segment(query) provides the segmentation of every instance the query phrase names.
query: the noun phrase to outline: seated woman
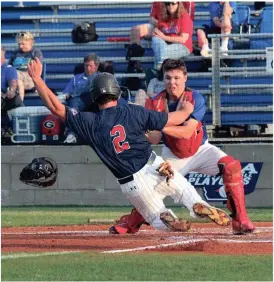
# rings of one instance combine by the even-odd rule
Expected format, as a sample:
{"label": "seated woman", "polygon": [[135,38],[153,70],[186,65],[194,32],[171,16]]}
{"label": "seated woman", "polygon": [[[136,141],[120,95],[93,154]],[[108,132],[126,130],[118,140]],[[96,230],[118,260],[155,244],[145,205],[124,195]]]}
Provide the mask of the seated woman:
{"label": "seated woman", "polygon": [[155,59],[154,68],[156,69],[160,69],[161,65],[164,60],[168,58],[177,59],[187,56],[191,54],[193,50],[192,45],[193,23],[182,2],[165,2],[162,10],[162,14],[157,24],[157,28],[154,29],[152,40],[152,48],[154,52]]}
{"label": "seated woman", "polygon": [[18,87],[20,96],[22,101],[24,100],[25,90],[30,90],[34,88],[33,82],[28,73],[27,69],[27,65],[30,61],[36,57],[38,57],[41,62],[43,62],[43,57],[42,53],[39,49],[34,47],[34,37],[32,33],[25,31],[17,33],[16,40],[18,44],[18,49],[13,52],[9,61],[9,64],[16,68],[18,76]]}

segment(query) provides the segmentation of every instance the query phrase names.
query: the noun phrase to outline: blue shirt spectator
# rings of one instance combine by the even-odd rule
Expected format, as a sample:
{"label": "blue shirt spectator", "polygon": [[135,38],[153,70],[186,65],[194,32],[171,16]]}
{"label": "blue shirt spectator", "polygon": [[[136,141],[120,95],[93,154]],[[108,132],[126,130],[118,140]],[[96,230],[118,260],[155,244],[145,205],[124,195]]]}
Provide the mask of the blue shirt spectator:
{"label": "blue shirt spectator", "polygon": [[18,88],[21,99],[23,102],[26,90],[29,91],[33,91],[35,90],[33,81],[28,74],[27,69],[27,64],[32,60],[37,57],[43,63],[43,57],[42,53],[40,49],[34,47],[34,37],[32,33],[27,31],[21,31],[16,36],[16,40],[18,44],[18,49],[12,52],[9,62],[9,64],[16,68],[18,76]]}
{"label": "blue shirt spectator", "polygon": [[17,72],[15,68],[5,63],[1,65],[1,91],[2,93],[6,93],[9,86],[11,86],[10,83],[13,80],[17,81],[18,79]]}
{"label": "blue shirt spectator", "polygon": [[[216,16],[218,18],[222,18],[223,14],[223,10],[224,6],[222,3],[223,2],[210,2],[209,5],[211,22],[211,26],[214,27],[216,26],[213,20]],[[232,18],[232,25],[234,26],[238,26],[239,24],[238,18],[237,15],[237,6],[236,2],[229,2],[230,7],[233,9]]]}
{"label": "blue shirt spectator", "polygon": [[5,115],[8,110],[18,107],[23,106],[22,101],[20,97],[17,92],[18,86],[18,77],[16,69],[9,65],[5,63],[5,50],[2,46],[1,51],[1,114]]}
{"label": "blue shirt spectator", "polygon": [[[84,58],[84,73],[76,74],[69,82],[63,92],[67,97],[67,105],[72,108],[74,108],[79,111],[84,111],[86,107],[85,100],[80,98],[90,91],[89,90],[93,79],[97,73],[100,62],[99,57],[94,54],[90,54]],[[76,136],[68,127],[67,132],[67,136],[64,143],[77,143],[77,138]]]}
{"label": "blue shirt spectator", "polygon": [[84,73],[75,75],[69,82],[63,92],[64,94],[68,94],[73,98],[81,96],[81,94],[86,92],[88,89],[88,87],[90,84],[95,75],[96,75],[97,71],[95,73],[91,74],[88,76]]}
{"label": "blue shirt spectator", "polygon": [[25,52],[19,49],[13,52],[9,61],[12,66],[18,70],[23,71],[27,71],[27,65],[30,61],[36,57],[38,57],[41,62],[43,62],[43,56],[41,50],[37,48],[33,48],[32,50],[28,51]]}

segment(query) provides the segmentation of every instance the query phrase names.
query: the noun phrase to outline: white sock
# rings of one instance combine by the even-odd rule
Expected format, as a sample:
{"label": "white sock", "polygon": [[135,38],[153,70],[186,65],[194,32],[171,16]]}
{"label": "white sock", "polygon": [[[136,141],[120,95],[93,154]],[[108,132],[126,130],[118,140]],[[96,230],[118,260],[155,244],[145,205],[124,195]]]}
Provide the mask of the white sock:
{"label": "white sock", "polygon": [[229,39],[225,38],[222,39],[221,49],[228,49],[228,43]]}

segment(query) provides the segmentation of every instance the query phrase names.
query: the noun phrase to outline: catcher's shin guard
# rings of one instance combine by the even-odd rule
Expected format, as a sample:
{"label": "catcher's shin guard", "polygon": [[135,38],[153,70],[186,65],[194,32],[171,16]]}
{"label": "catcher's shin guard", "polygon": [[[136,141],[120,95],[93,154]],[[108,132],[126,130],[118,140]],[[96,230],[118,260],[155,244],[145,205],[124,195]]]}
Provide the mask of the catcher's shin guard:
{"label": "catcher's shin guard", "polygon": [[116,223],[114,226],[110,227],[109,232],[111,234],[127,234],[125,233],[133,234],[139,231],[139,230],[143,223],[144,224],[149,225],[138,211],[134,208],[133,210],[132,208],[131,214],[125,215],[120,218]]}
{"label": "catcher's shin guard", "polygon": [[249,219],[247,213],[245,204],[244,185],[242,174],[242,170],[240,162],[238,160],[234,160],[231,156],[225,156],[219,160],[218,165],[221,172],[223,176],[223,181],[225,189],[227,196],[227,208],[233,213],[231,214],[232,220],[232,226],[234,234],[242,234],[246,233],[253,232],[255,228]]}

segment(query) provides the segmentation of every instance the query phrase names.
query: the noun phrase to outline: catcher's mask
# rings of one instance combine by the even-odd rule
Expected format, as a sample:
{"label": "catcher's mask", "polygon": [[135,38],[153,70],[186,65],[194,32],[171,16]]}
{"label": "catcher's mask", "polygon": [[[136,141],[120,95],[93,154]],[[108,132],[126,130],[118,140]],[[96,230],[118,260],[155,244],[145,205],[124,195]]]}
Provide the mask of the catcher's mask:
{"label": "catcher's mask", "polygon": [[41,187],[45,187],[52,186],[55,182],[57,177],[58,171],[57,165],[55,161],[50,158],[44,157],[40,158],[37,158],[33,159],[31,163],[25,167],[23,169],[20,174],[20,181],[28,185],[31,185]]}
{"label": "catcher's mask", "polygon": [[114,75],[104,72],[102,73],[98,73],[92,81],[91,87],[90,90],[90,95],[93,102],[96,102],[97,99],[105,95],[111,95],[116,96],[118,100],[121,94],[121,90],[118,83]]}

